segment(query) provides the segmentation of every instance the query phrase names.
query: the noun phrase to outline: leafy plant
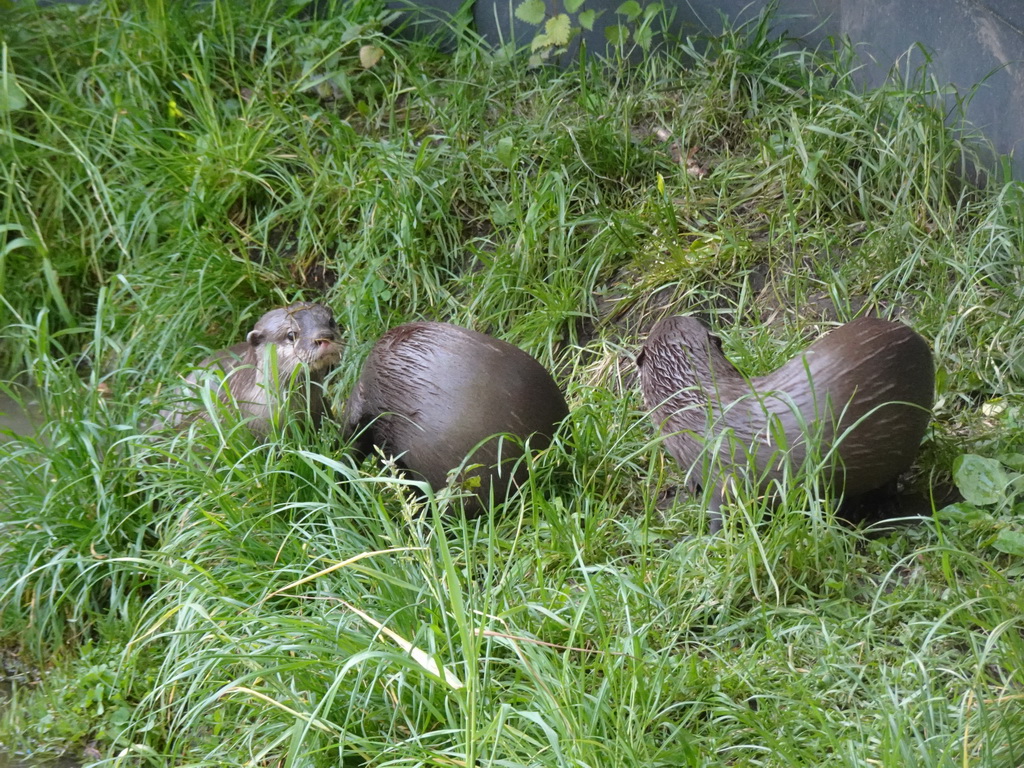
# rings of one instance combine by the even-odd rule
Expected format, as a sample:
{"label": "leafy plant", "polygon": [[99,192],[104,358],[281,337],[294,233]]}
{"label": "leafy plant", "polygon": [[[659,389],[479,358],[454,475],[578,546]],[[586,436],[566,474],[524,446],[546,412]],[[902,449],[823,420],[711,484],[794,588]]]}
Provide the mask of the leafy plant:
{"label": "leafy plant", "polygon": [[[540,28],[531,41],[530,66],[537,66],[553,57],[566,52],[571,41],[583,31],[593,31],[601,12],[592,9],[583,9],[586,0],[564,0],[561,12],[549,12],[547,3],[543,0],[521,0],[515,10],[516,18]],[[645,52],[650,48],[654,36],[653,21],[664,11],[661,3],[652,3],[642,6],[635,0],[626,0],[614,12],[622,21],[604,26],[605,40],[614,47],[620,49],[632,41]]]}
{"label": "leafy plant", "polygon": [[1024,469],[1024,456],[1018,455],[1006,456],[1002,459],[988,458],[973,454],[963,454],[956,459],[953,466],[953,478],[959,490],[969,504],[979,507],[1005,507],[1011,504],[1016,497],[1015,489],[1023,476],[1018,472],[1008,472],[1007,468],[1013,463],[1019,469]]}
{"label": "leafy plant", "polygon": [[[1024,508],[1024,453],[1002,454],[995,458],[985,457],[975,454],[965,454],[957,457],[953,465],[953,479],[965,501],[942,510],[943,517],[954,515],[976,518],[983,515],[1006,513],[1008,521],[1018,520]],[[1000,525],[994,537],[990,539],[990,545],[997,550],[1016,557],[1024,557],[1024,531],[1013,522],[1006,525]]]}
{"label": "leafy plant", "polygon": [[59,658],[51,660],[46,668],[33,673],[34,680],[24,679],[15,685],[11,694],[17,706],[6,706],[0,718],[0,731],[7,735],[4,740],[5,751],[14,755],[30,755],[33,760],[70,754],[100,756],[95,744],[124,746],[122,735],[132,716],[134,707],[127,689],[128,679],[119,672],[119,661],[112,646],[100,646],[88,641],[78,648],[75,658]]}
{"label": "leafy plant", "polygon": [[346,24],[339,34],[334,30],[327,29],[322,36],[301,36],[296,42],[296,53],[301,63],[301,72],[296,82],[297,90],[301,92],[312,91],[322,99],[343,97],[353,104],[357,101],[351,80],[357,71],[373,69],[386,53],[380,46],[365,41],[371,38],[380,26],[376,23],[359,24]]}
{"label": "leafy plant", "polygon": [[607,25],[604,32],[607,41],[616,48],[623,49],[631,42],[645,52],[651,48],[655,32],[654,23],[664,11],[664,6],[660,3],[654,2],[642,5],[636,0],[627,0],[616,8],[615,12],[621,19],[619,23]]}

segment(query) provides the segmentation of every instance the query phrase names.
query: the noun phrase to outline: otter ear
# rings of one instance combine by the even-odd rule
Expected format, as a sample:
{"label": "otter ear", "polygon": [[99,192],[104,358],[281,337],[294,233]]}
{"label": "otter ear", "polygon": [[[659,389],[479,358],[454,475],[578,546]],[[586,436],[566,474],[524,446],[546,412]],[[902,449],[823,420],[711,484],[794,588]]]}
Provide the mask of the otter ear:
{"label": "otter ear", "polygon": [[635,364],[638,369],[642,367],[645,357],[645,350],[642,346],[635,358]]}
{"label": "otter ear", "polygon": [[253,347],[257,346],[263,342],[263,333],[257,330],[254,330],[249,332],[246,338],[249,345]]}
{"label": "otter ear", "polygon": [[709,338],[720,353],[723,351],[723,346],[721,338],[713,334],[709,334]]}

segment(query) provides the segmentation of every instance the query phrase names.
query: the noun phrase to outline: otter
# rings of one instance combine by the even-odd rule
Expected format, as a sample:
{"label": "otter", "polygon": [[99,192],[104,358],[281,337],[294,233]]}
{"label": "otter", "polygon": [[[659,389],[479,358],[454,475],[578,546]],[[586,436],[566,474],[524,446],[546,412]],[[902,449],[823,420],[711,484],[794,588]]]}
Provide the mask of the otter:
{"label": "otter", "polygon": [[724,357],[720,341],[695,317],[678,316],[660,320],[650,333],[638,357],[641,393],[656,428],[661,430],[668,451],[703,487],[712,489],[709,512],[711,532],[720,530],[724,484],[730,475],[751,468],[759,491],[767,493],[787,468],[798,469],[807,459],[809,441],[825,464],[825,479],[833,494],[855,496],[889,484],[912,465],[930,420],[934,393],[934,368],[930,347],[920,335],[902,323],[864,316],[829,332],[771,374],[747,379]]}
{"label": "otter", "polygon": [[346,403],[341,426],[357,453],[364,456],[376,446],[396,458],[398,465],[436,490],[447,487],[450,473],[457,471],[453,482],[465,491],[463,509],[468,518],[481,514],[489,500],[504,501],[510,489],[520,486],[526,480],[522,442],[529,438],[533,448],[546,448],[568,410],[563,394],[550,374],[535,358],[511,344],[465,328],[442,322],[411,322],[391,329],[376,342]]}
{"label": "otter", "polygon": [[[279,413],[286,411],[319,428],[327,408],[322,385],[325,376],[339,364],[342,348],[338,326],[330,309],[321,304],[301,302],[266,312],[247,335],[246,341],[216,352],[202,361],[197,369],[184,378],[193,399],[198,387],[212,387],[222,400],[235,403],[253,435],[265,440],[279,421]],[[174,427],[209,416],[200,406],[189,409],[168,409],[160,412],[160,422]]]}

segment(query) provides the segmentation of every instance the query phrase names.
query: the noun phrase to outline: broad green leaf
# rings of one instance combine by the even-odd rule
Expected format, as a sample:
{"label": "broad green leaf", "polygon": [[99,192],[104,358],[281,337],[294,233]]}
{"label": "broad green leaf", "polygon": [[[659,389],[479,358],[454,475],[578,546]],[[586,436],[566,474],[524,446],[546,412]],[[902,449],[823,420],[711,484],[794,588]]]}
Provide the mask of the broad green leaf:
{"label": "broad green leaf", "polygon": [[394,294],[386,282],[382,279],[378,277],[372,281],[370,288],[373,296],[384,302],[389,302]]}
{"label": "broad green leaf", "polygon": [[636,20],[644,11],[637,0],[627,0],[616,9],[616,13],[622,15],[626,16],[627,20],[631,22]]}
{"label": "broad green leaf", "polygon": [[[367,27],[367,24],[356,24],[346,28],[342,33],[340,38],[342,42],[349,42],[363,36]],[[328,47],[332,44],[328,43]]]}
{"label": "broad green leaf", "polygon": [[515,17],[527,23],[539,25],[543,22],[546,12],[545,4],[543,0],[523,0],[516,8],[514,13]]}
{"label": "broad green leaf", "polygon": [[551,45],[558,46],[563,46],[568,44],[571,36],[571,21],[568,15],[563,13],[551,18],[546,22],[545,31]]}
{"label": "broad green leaf", "polygon": [[946,506],[935,512],[935,517],[939,520],[943,521],[960,522],[985,519],[991,519],[991,514],[987,511],[963,502],[957,502]]}
{"label": "broad green leaf", "polygon": [[1003,529],[998,534],[992,544],[994,548],[1002,552],[1019,557],[1024,557],[1024,532]]}
{"label": "broad green leaf", "polygon": [[997,458],[1004,465],[1014,470],[1020,471],[1024,471],[1024,454],[1020,453],[1009,453],[1007,454],[999,454]]}
{"label": "broad green leaf", "polygon": [[634,38],[637,44],[645,51],[649,48],[653,37],[653,32],[649,26],[644,26],[636,30],[634,34]]}
{"label": "broad green leaf", "polygon": [[588,10],[581,12],[578,17],[578,21],[581,27],[589,31],[592,31],[596,17],[596,12],[589,8]]}
{"label": "broad green leaf", "polygon": [[565,0],[564,3],[565,10],[569,13],[576,13],[586,0]]}
{"label": "broad green leaf", "polygon": [[661,3],[653,3],[644,7],[643,15],[645,20],[649,20],[662,11],[663,7]]}
{"label": "broad green leaf", "polygon": [[589,112],[603,112],[605,103],[601,96],[593,92],[589,92],[581,95],[579,102],[581,106]]}
{"label": "broad green leaf", "polygon": [[4,72],[0,80],[0,114],[23,109],[27,106],[28,103],[26,94],[18,84],[12,72]]}
{"label": "broad green leaf", "polygon": [[971,454],[958,456],[953,465],[953,478],[958,489],[968,503],[976,505],[992,505],[1004,500],[1011,479],[998,460]]}
{"label": "broad green leaf", "polygon": [[629,35],[629,31],[624,25],[611,25],[605,28],[605,36],[608,42],[614,45],[621,45],[628,41]]}
{"label": "broad green leaf", "polygon": [[[516,219],[514,209],[508,203],[502,202],[493,202],[490,206],[489,211],[491,219],[496,225],[501,226],[512,223]],[[535,66],[540,66],[542,62],[539,57]]]}
{"label": "broad green leaf", "polygon": [[543,33],[537,33],[531,42],[531,52],[536,52],[541,49],[549,47],[552,45],[547,35]]}
{"label": "broad green leaf", "polygon": [[514,143],[512,137],[502,137],[497,144],[496,153],[499,161],[505,166],[509,168],[513,165],[514,159]]}

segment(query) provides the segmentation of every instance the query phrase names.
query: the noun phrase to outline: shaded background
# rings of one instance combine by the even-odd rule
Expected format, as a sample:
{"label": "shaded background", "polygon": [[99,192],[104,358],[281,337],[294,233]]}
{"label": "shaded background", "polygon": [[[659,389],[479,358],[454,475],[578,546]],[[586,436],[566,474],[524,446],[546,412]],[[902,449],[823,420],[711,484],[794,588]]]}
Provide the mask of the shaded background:
{"label": "shaded background", "polygon": [[[930,61],[928,72],[940,86],[951,86],[945,98],[951,109],[959,98],[965,101],[967,121],[990,139],[997,154],[1008,156],[1016,179],[1024,179],[1024,0],[778,0],[773,26],[775,33],[789,35],[811,48],[831,45],[832,39],[848,39],[854,46],[860,65],[855,78],[866,87],[880,85],[895,66],[906,76],[915,77],[919,68]],[[530,42],[537,28],[514,19],[513,11],[519,0],[476,0],[467,4],[454,0],[418,0],[414,4],[428,13],[471,13],[476,30],[495,45],[503,41]],[[676,30],[685,34],[721,32],[724,16],[734,25],[755,19],[769,3],[761,0],[659,0],[674,10]],[[603,26],[618,21],[614,12],[623,0],[586,0],[583,7],[602,11],[594,32],[587,36],[596,45],[592,50],[603,50]],[[546,0],[550,14],[561,11],[562,0]]]}

